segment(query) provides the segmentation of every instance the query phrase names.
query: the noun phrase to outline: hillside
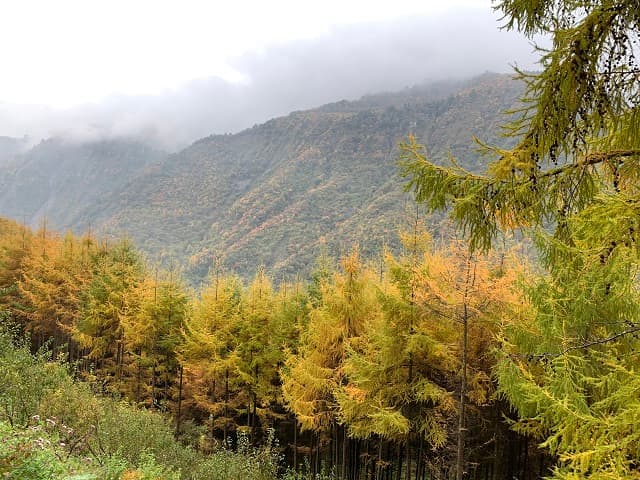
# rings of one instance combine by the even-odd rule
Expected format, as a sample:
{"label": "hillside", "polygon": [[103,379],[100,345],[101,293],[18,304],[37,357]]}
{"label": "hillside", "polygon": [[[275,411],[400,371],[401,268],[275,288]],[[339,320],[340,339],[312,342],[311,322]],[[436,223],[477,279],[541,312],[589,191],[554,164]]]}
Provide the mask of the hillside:
{"label": "hillside", "polygon": [[0,168],[5,167],[15,159],[19,155],[28,149],[29,142],[28,138],[16,138],[4,136],[0,136]]}
{"label": "hillside", "polygon": [[51,227],[62,230],[76,227],[81,212],[89,205],[99,205],[106,194],[115,191],[130,180],[140,169],[166,155],[136,140],[106,140],[82,143],[49,138],[24,153],[15,154],[0,173],[0,213],[35,226],[45,218]]}
{"label": "hillside", "polygon": [[256,264],[262,263],[278,277],[309,270],[325,241],[331,253],[338,254],[358,242],[367,255],[379,251],[383,241],[395,245],[396,230],[404,224],[406,199],[396,167],[397,145],[411,131],[427,145],[431,156],[445,160],[450,151],[468,167],[474,169],[479,166],[473,135],[489,141],[498,139],[499,127],[504,121],[503,111],[514,106],[522,89],[507,76],[486,75],[459,87],[455,94],[440,90],[413,89],[398,93],[367,97],[355,102],[342,102],[272,120],[234,135],[212,136],[203,139],[145,172],[126,189],[85,214],[112,233],[126,230],[143,249],[164,259],[189,258],[187,273],[194,278],[204,278],[214,255],[222,253],[226,267],[244,275],[252,275]]}
{"label": "hillside", "polygon": [[46,141],[29,152],[19,168],[6,177],[0,198],[0,213],[19,219],[24,213],[33,219],[47,213],[53,228],[81,231],[89,228],[117,238],[124,230],[153,260],[185,262],[187,276],[196,282],[206,276],[214,255],[222,254],[225,267],[249,277],[256,265],[262,263],[278,278],[311,269],[323,243],[334,256],[350,248],[356,241],[368,256],[378,252],[383,242],[394,247],[397,231],[406,220],[407,200],[396,166],[397,144],[411,132],[428,147],[431,157],[445,161],[450,151],[471,170],[480,166],[472,135],[487,141],[497,140],[504,111],[514,106],[523,89],[507,75],[487,74],[467,82],[442,83],[364,97],[356,102],[343,101],[278,118],[233,135],[216,135],[201,139],[183,151],[167,156],[139,144],[106,142],[71,146],[59,141]]}

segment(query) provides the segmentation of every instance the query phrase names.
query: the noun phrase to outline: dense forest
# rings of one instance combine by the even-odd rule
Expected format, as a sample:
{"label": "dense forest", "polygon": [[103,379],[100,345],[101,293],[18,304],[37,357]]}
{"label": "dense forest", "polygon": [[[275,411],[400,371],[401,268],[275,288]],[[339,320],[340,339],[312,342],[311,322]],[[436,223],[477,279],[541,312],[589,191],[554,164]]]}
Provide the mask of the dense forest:
{"label": "dense forest", "polygon": [[[8,320],[30,337],[34,351],[49,350],[53,358],[72,365],[73,376],[86,382],[101,396],[117,396],[134,405],[171,415],[175,436],[207,453],[223,446],[235,448],[240,434],[257,446],[274,434],[289,466],[312,473],[331,472],[342,478],[427,478],[448,473],[455,463],[458,421],[462,421],[474,453],[467,458],[474,477],[544,470],[549,461],[521,436],[509,431],[503,419],[510,409],[496,398],[492,372],[496,362],[497,334],[520,315],[523,308],[518,281],[523,272],[513,252],[471,257],[463,243],[452,241],[446,246],[435,246],[416,215],[413,229],[401,234],[405,253],[398,257],[388,254],[368,262],[355,249],[337,264],[322,254],[310,281],[274,284],[262,267],[247,285],[239,277],[226,273],[221,263],[213,263],[209,284],[199,293],[188,291],[177,274],[148,268],[127,239],[112,244],[88,236],[58,235],[43,229],[33,232],[12,221],[1,221],[1,304]],[[21,422],[9,399],[2,417],[13,425]]]}
{"label": "dense forest", "polygon": [[[492,161],[484,174],[432,161],[424,148],[412,135],[400,148],[400,171],[417,203],[411,223],[398,233],[402,249],[367,257],[355,246],[336,260],[320,249],[310,277],[276,281],[265,268],[255,264],[253,278],[247,282],[229,270],[222,256],[213,256],[207,283],[198,292],[187,288],[177,271],[149,267],[130,241],[51,232],[45,223],[35,231],[9,220],[0,220],[0,307],[3,329],[0,339],[0,471],[10,478],[59,478],[71,472],[89,478],[338,478],[342,480],[503,479],[631,479],[640,477],[640,369],[639,221],[640,99],[638,55],[640,11],[635,0],[588,2],[502,0],[497,6],[505,15],[506,25],[527,35],[548,34],[554,46],[543,53],[540,73],[519,72],[527,90],[523,105],[506,127],[512,146],[479,145]],[[462,235],[432,237],[425,227],[425,212],[447,212]],[[518,238],[533,243],[537,255],[523,255]],[[57,474],[41,467],[47,457],[58,466]]]}

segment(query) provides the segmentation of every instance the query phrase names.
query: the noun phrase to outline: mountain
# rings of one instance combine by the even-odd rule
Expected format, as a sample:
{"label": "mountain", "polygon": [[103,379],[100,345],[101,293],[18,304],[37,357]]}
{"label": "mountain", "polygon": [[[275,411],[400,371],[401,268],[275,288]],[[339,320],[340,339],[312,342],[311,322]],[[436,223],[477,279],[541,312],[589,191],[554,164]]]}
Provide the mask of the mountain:
{"label": "mountain", "polygon": [[128,182],[141,169],[150,163],[154,163],[167,154],[135,140],[106,140],[87,142],[79,142],[60,139],[47,139],[26,152],[14,156],[11,162],[0,171],[0,213],[35,226],[45,218],[51,227],[62,230],[76,227],[82,211],[90,205],[99,206],[105,195],[115,191]]}
{"label": "mountain", "polygon": [[[185,262],[186,275],[196,282],[206,276],[214,255],[221,254],[227,268],[249,277],[261,263],[277,278],[309,272],[323,246],[335,256],[357,244],[366,255],[376,255],[383,242],[397,249],[397,231],[406,221],[406,210],[412,210],[397,170],[398,143],[412,133],[428,147],[430,157],[446,161],[450,152],[465,166],[475,171],[483,166],[471,137],[476,136],[488,142],[498,142],[504,111],[515,107],[523,88],[508,75],[487,74],[466,82],[445,82],[330,104],[311,110],[291,113],[233,135],[214,135],[200,140],[176,154],[164,155],[134,143],[114,145],[109,142],[72,146],[57,141],[45,142],[32,150],[8,183],[11,187],[0,195],[0,213],[17,217],[20,212],[6,210],[13,201],[23,210],[39,213],[47,211],[53,227],[81,230],[91,227],[108,236],[120,236],[124,230],[153,260]],[[117,149],[115,157],[97,153],[101,150]],[[36,152],[51,148],[57,156]]]}
{"label": "mountain", "polygon": [[28,149],[29,145],[29,141],[28,137],[20,138],[16,138],[4,136],[0,136],[0,168],[6,167],[15,160],[15,158]]}

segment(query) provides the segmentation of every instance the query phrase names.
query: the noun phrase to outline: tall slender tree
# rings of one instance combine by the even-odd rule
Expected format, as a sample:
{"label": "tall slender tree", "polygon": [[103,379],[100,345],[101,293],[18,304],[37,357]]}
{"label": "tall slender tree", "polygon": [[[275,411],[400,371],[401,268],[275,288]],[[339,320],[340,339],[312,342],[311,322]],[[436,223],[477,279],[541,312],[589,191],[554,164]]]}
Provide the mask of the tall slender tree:
{"label": "tall slender tree", "polygon": [[242,286],[238,278],[221,275],[217,270],[209,284],[195,303],[192,312],[186,320],[184,328],[184,342],[178,357],[192,386],[196,407],[205,411],[210,417],[210,431],[220,431],[226,444],[228,434],[239,426],[236,418],[242,402],[238,397],[240,382],[236,350],[239,328],[239,318],[241,310]]}

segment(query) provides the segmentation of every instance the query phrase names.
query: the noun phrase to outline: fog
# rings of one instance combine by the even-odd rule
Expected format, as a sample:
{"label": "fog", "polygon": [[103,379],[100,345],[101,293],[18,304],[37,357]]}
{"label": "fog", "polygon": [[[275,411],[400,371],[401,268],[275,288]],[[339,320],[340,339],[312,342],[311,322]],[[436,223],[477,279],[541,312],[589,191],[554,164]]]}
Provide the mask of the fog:
{"label": "fog", "polygon": [[59,109],[43,106],[0,103],[0,135],[19,136],[27,135],[35,139],[57,136],[83,140],[103,137],[140,136],[173,151],[199,138],[216,133],[233,133],[273,117],[343,99],[356,99],[366,94],[396,90],[426,82],[470,77],[487,71],[510,72],[513,64],[526,68],[535,68],[534,47],[521,35],[500,30],[497,16],[492,12],[449,12],[445,14],[408,18],[386,22],[340,26],[321,36],[292,43],[269,45],[231,60],[230,65],[244,76],[243,82],[231,83],[218,78],[201,78],[155,95],[111,95],[100,102],[66,109]]}

